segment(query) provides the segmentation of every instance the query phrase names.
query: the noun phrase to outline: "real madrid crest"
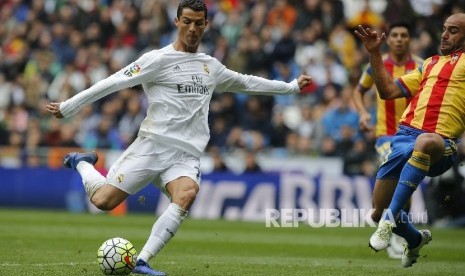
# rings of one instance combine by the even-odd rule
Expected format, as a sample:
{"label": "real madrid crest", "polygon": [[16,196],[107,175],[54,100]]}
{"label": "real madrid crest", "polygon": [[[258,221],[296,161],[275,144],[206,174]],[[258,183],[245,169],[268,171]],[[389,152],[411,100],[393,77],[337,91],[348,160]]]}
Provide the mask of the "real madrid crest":
{"label": "real madrid crest", "polygon": [[116,179],[118,183],[122,183],[124,180],[124,174],[119,174],[121,175],[118,175]]}
{"label": "real madrid crest", "polygon": [[207,64],[204,64],[204,70],[208,75],[210,72]]}

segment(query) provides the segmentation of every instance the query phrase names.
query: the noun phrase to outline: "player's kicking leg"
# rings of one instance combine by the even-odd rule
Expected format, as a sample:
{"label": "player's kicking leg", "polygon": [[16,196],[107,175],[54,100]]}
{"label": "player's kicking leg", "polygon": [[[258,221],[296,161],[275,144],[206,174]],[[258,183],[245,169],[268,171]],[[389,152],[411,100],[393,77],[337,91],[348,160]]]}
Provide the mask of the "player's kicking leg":
{"label": "player's kicking leg", "polygon": [[71,152],[64,157],[63,163],[65,167],[75,169],[81,176],[84,188],[88,197],[95,206],[101,210],[109,211],[113,209],[126,199],[129,194],[109,184],[107,178],[95,169],[93,165],[97,162],[98,158],[97,154],[93,152],[91,153],[83,153]]}
{"label": "player's kicking leg", "polygon": [[[129,194],[112,185],[108,185],[108,179],[100,174],[93,166],[98,161],[98,157],[96,153],[82,153],[72,152],[65,156],[63,163],[65,167],[75,169],[81,175],[86,192],[92,203],[98,208],[102,210],[111,210],[123,201]],[[158,271],[151,268],[147,262],[139,258],[134,269],[133,269],[132,273],[139,274],[161,276],[166,275],[164,272]]]}
{"label": "player's kicking leg", "polygon": [[77,165],[82,161],[89,163],[93,165],[98,161],[98,157],[96,153],[92,152],[93,153],[85,153],[71,152],[64,157],[63,163],[65,167],[70,168],[77,170]]}

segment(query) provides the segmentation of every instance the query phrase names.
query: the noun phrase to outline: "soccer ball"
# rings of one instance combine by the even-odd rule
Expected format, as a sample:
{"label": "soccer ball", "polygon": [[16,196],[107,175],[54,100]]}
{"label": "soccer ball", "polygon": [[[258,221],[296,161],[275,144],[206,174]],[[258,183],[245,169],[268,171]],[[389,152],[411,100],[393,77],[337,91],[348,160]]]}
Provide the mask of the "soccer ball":
{"label": "soccer ball", "polygon": [[101,245],[97,252],[97,260],[100,268],[105,275],[128,275],[134,268],[137,257],[137,252],[132,243],[125,239],[119,237],[115,237],[107,240]]}

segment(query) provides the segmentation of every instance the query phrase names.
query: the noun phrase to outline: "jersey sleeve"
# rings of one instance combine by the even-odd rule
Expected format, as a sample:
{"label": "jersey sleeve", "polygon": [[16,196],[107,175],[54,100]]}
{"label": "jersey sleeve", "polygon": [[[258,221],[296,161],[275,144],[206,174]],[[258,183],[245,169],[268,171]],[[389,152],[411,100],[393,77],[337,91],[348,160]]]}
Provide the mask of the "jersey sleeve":
{"label": "jersey sleeve", "polygon": [[359,82],[358,84],[362,91],[364,92],[368,90],[373,86],[374,82],[373,78],[372,77],[371,67],[368,65],[366,65],[364,70],[361,77],[360,76]]}
{"label": "jersey sleeve", "polygon": [[66,117],[72,116],[78,112],[82,106],[92,103],[112,93],[125,88],[131,87],[150,81],[156,81],[154,72],[156,72],[160,58],[159,56],[149,52],[149,53],[143,55],[134,62],[121,69],[117,72],[106,78],[98,82],[89,88],[77,94],[71,98],[65,101],[60,104],[60,110],[63,116]]}
{"label": "jersey sleeve", "polygon": [[221,63],[217,62],[217,89],[221,91],[234,92],[238,92],[253,95],[268,95],[301,93],[296,79],[289,83],[275,80],[269,80],[261,77],[243,74],[231,70],[227,68]]}
{"label": "jersey sleeve", "polygon": [[422,72],[421,67],[418,67],[418,68],[398,78],[395,82],[396,84],[400,89],[406,98],[409,98],[415,95],[418,91],[419,90],[422,78]]}

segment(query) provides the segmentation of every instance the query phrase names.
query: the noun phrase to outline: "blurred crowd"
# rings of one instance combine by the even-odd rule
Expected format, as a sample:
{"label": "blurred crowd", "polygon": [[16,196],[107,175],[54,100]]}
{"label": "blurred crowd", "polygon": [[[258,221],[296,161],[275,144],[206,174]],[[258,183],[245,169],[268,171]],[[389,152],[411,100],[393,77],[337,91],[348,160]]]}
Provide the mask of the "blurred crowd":
{"label": "blurred crowd", "polygon": [[[373,149],[374,136],[358,131],[358,116],[351,102],[351,94],[367,61],[367,55],[353,34],[353,29],[361,23],[384,31],[390,22],[404,20],[412,25],[412,52],[424,58],[436,54],[444,18],[455,12],[464,12],[465,0],[376,0],[207,0],[210,23],[201,45],[201,50],[215,57],[232,70],[289,82],[304,72],[311,75],[314,81],[302,94],[285,96],[249,96],[233,93],[214,93],[210,108],[211,139],[206,153],[216,156],[236,151],[267,153],[276,156],[323,156],[340,157],[345,161],[344,173],[351,175],[373,175],[376,155]],[[113,94],[94,104],[83,107],[79,114],[67,120],[53,119],[44,109],[49,101],[63,101],[110,75],[139,57],[142,53],[163,47],[172,42],[175,32],[174,22],[178,0],[1,0],[0,6],[0,149],[20,148],[22,162],[31,162],[41,148],[54,147],[77,147],[89,150],[96,148],[118,150],[124,149],[134,139],[147,107],[147,102],[140,87],[135,87]],[[374,113],[375,97],[366,100]]]}

